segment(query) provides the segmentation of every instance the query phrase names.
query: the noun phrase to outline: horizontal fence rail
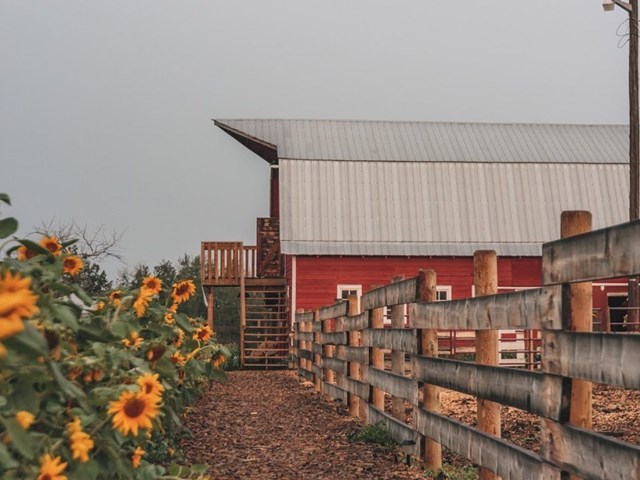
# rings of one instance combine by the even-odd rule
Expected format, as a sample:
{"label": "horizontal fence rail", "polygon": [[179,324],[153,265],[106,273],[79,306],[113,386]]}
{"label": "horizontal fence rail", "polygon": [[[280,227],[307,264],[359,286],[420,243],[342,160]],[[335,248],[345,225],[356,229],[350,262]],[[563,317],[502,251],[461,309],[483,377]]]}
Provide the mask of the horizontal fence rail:
{"label": "horizontal fence rail", "polygon": [[[543,287],[510,293],[494,294],[445,302],[435,302],[435,272],[421,272],[417,278],[401,279],[363,293],[360,312],[354,298],[308,312],[296,312],[293,356],[300,378],[313,382],[320,394],[349,406],[350,412],[368,423],[382,422],[395,440],[409,453],[422,456],[429,468],[438,469],[441,459],[440,447],[444,446],[505,479],[560,479],[571,473],[585,479],[621,479],[640,478],[640,447],[569,423],[573,410],[572,393],[580,381],[601,383],[628,389],[640,390],[640,335],[574,331],[572,315],[579,310],[570,284],[640,273],[640,225],[638,221],[552,242],[543,246]],[[480,424],[475,428],[440,413],[438,389],[443,388],[471,395],[481,400],[517,408],[541,417],[540,454],[520,447],[492,433]],[[529,332],[523,339],[529,346],[525,353],[532,360],[536,354],[542,370],[536,371],[438,357],[438,330],[488,332],[498,329]],[[382,321],[385,310],[392,319],[391,328],[385,327]],[[391,402],[384,402],[384,393],[391,396]],[[408,311],[408,328],[403,321]]]}

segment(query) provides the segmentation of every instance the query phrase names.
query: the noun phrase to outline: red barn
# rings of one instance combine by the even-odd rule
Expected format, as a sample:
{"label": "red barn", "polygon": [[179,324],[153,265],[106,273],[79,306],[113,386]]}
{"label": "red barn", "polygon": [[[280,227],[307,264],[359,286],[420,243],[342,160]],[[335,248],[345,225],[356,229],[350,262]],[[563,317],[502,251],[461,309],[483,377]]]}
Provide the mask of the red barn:
{"label": "red barn", "polygon": [[[591,210],[595,229],[627,220],[628,212],[628,126],[600,125],[468,124],[456,123],[292,120],[216,120],[214,124],[271,164],[271,195],[270,218],[258,220],[257,246],[203,243],[203,284],[212,296],[215,285],[243,283],[245,335],[244,352],[248,366],[260,346],[277,362],[286,357],[286,347],[279,336],[287,330],[295,309],[313,309],[353,293],[361,294],[376,285],[389,283],[393,276],[416,276],[418,269],[431,268],[437,272],[439,297],[444,300],[473,296],[472,256],[475,250],[494,249],[499,257],[499,283],[502,290],[539,286],[541,275],[541,244],[560,237],[559,221],[562,210]],[[601,309],[627,289],[625,280],[594,286],[594,305]],[[259,296],[263,314],[250,312],[250,302]],[[234,258],[243,265],[233,267]],[[272,331],[273,340],[263,335]]]}

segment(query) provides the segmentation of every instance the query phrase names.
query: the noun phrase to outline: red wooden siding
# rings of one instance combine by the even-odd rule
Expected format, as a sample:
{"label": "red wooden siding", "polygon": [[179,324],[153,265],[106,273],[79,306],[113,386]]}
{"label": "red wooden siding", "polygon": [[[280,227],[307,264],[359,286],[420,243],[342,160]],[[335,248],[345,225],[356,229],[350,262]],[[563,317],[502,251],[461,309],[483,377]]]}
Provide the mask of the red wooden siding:
{"label": "red wooden siding", "polygon": [[[341,284],[361,284],[365,293],[374,285],[388,284],[394,276],[403,275],[408,278],[416,275],[420,269],[433,269],[437,272],[438,284],[451,286],[453,299],[471,297],[473,280],[472,268],[473,261],[471,257],[435,257],[431,258],[417,257],[382,257],[298,256],[296,268],[297,286],[296,284],[297,297],[296,308],[311,309],[334,302],[336,295],[336,285]],[[498,271],[500,286],[539,286],[541,275],[541,259],[537,257],[518,258],[514,257],[499,258]]]}

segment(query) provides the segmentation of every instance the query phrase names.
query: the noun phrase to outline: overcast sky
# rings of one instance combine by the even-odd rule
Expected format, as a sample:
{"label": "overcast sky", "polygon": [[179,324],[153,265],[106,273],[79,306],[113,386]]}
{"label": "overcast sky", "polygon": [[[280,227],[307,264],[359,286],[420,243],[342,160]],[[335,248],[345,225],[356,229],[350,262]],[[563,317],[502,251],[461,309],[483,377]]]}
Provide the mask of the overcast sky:
{"label": "overcast sky", "polygon": [[200,240],[238,240],[255,243],[255,217],[268,215],[268,164],[213,126],[211,118],[307,118],[497,122],[590,123],[627,123],[627,47],[619,48],[618,32],[626,32],[624,12],[603,13],[600,0],[385,0],[227,0],[179,1],[0,0],[0,190],[10,194],[15,207],[3,212],[18,217],[23,235],[44,221],[71,221],[94,227],[102,224],[125,234],[121,247],[129,264],[174,259],[184,253],[198,254]]}

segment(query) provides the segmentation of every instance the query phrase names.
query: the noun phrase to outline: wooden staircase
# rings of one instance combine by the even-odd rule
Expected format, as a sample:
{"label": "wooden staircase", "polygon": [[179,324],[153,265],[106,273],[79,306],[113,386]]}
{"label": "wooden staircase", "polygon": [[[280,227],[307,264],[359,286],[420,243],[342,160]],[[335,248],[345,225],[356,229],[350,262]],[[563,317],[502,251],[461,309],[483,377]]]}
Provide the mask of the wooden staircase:
{"label": "wooden staircase", "polygon": [[245,288],[245,323],[243,327],[243,343],[242,347],[243,357],[244,368],[271,369],[288,368],[290,327],[287,312],[286,285],[258,286],[248,284]]}

